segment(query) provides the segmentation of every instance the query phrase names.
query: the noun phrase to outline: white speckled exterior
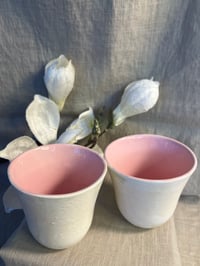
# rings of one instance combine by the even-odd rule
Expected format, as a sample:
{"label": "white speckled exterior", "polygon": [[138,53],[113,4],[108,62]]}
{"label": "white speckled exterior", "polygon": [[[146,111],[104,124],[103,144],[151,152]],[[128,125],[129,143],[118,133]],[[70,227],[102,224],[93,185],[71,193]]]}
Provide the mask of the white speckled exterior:
{"label": "white speckled exterior", "polygon": [[114,186],[116,202],[121,213],[130,223],[139,227],[146,228],[151,228],[159,226],[166,222],[173,214],[177,205],[180,196],[183,189],[190,177],[190,175],[185,175],[178,179],[174,179],[162,181],[157,180],[155,181],[132,178],[126,176],[116,172],[110,168],[112,180]]}
{"label": "white speckled exterior", "polygon": [[[28,226],[31,233],[38,242],[46,247],[53,249],[63,249],[73,245],[80,241],[87,233],[91,225],[93,217],[96,200],[106,172],[106,170],[97,182],[85,189],[74,193],[51,196],[44,196],[27,194],[20,191],[16,193],[21,204],[21,207],[24,211]],[[10,195],[4,195],[4,205],[7,212],[20,207],[18,203],[13,204],[13,197],[16,197],[10,189]]]}

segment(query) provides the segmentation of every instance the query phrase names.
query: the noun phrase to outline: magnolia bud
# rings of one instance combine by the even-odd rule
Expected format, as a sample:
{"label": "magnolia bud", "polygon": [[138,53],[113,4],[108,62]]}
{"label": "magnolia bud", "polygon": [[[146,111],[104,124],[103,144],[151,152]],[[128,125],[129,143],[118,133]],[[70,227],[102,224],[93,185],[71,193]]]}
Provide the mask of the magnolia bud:
{"label": "magnolia bud", "polygon": [[75,69],[70,59],[69,62],[66,57],[64,55],[60,55],[59,57],[55,59],[50,61],[45,67],[44,81],[47,88],[49,94],[49,98],[51,98],[58,106],[60,111],[61,109],[62,111],[66,99],[70,93],[73,87],[75,78]]}
{"label": "magnolia bud", "polygon": [[117,126],[124,122],[124,120],[128,117],[130,117],[141,113],[146,112],[153,107],[156,103],[158,99],[159,95],[159,82],[154,81],[152,80],[144,79],[134,82],[130,83],[125,89],[125,90],[122,96],[120,104],[114,109],[113,114],[113,123],[116,127]]}

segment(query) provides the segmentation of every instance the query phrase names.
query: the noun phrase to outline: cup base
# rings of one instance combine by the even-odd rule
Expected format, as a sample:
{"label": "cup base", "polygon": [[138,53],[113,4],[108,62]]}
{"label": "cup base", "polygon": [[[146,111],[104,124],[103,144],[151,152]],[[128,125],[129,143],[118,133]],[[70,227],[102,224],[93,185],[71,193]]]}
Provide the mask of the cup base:
{"label": "cup base", "polygon": [[149,230],[152,229],[159,227],[163,225],[168,222],[173,215],[172,215],[168,218],[161,222],[155,222],[155,221],[153,222],[143,223],[135,221],[132,219],[131,219],[122,213],[120,209],[119,210],[121,214],[124,218],[127,221],[134,226],[140,228]]}
{"label": "cup base", "polygon": [[39,239],[35,239],[37,238],[35,237],[31,234],[31,235],[37,243],[46,248],[53,250],[63,250],[71,247],[76,245],[77,244],[86,236],[87,232],[85,234],[78,239],[77,239],[74,241],[73,241],[57,244],[53,243],[55,244],[49,243],[45,243]]}

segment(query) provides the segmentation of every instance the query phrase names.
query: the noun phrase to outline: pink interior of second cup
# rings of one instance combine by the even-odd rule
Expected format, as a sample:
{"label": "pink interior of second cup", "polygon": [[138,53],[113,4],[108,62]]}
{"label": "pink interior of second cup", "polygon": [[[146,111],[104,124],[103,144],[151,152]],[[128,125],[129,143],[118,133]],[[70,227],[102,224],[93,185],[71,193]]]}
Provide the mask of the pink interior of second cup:
{"label": "pink interior of second cup", "polygon": [[156,135],[133,135],[133,136],[122,138],[115,141],[108,146],[106,150],[105,155],[107,161],[109,165],[117,171],[126,175],[146,179],[168,179],[180,176],[188,172],[194,167],[195,163],[195,159],[193,153],[184,145],[172,139]]}
{"label": "pink interior of second cup", "polygon": [[91,185],[100,178],[100,177],[104,172],[106,167],[103,160],[96,154],[88,149],[77,145],[53,144],[54,145],[43,146],[26,152],[11,162],[8,171],[9,177],[12,184],[23,191],[35,194],[51,195],[56,194],[62,194],[75,192],[85,188]]}

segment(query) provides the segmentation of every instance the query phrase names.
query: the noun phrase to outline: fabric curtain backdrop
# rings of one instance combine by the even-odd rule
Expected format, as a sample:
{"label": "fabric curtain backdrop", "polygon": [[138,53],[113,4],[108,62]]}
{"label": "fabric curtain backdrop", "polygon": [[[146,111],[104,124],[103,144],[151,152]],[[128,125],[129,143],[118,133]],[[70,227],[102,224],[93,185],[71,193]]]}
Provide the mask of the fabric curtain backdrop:
{"label": "fabric curtain backdrop", "polygon": [[[43,80],[44,66],[50,60],[62,54],[73,61],[76,69],[76,77],[74,89],[68,99],[62,114],[62,125],[63,129],[81,112],[85,110],[90,106],[96,109],[101,106],[108,108],[114,108],[119,101],[123,90],[128,83],[135,80],[153,77],[160,82],[160,97],[156,107],[146,114],[142,114],[129,119],[122,125],[112,130],[102,137],[100,144],[103,148],[113,139],[129,134],[144,133],[151,133],[160,134],[175,138],[190,146],[200,159],[200,110],[199,106],[200,98],[200,57],[199,53],[200,31],[200,1],[194,0],[114,0],[87,0],[83,1],[63,0],[20,0],[16,1],[8,0],[0,0],[0,7],[0,102],[0,145],[1,149],[11,140],[22,135],[31,135],[25,120],[25,110],[35,94],[48,95]],[[187,195],[200,195],[200,169],[197,170],[183,192]]]}

